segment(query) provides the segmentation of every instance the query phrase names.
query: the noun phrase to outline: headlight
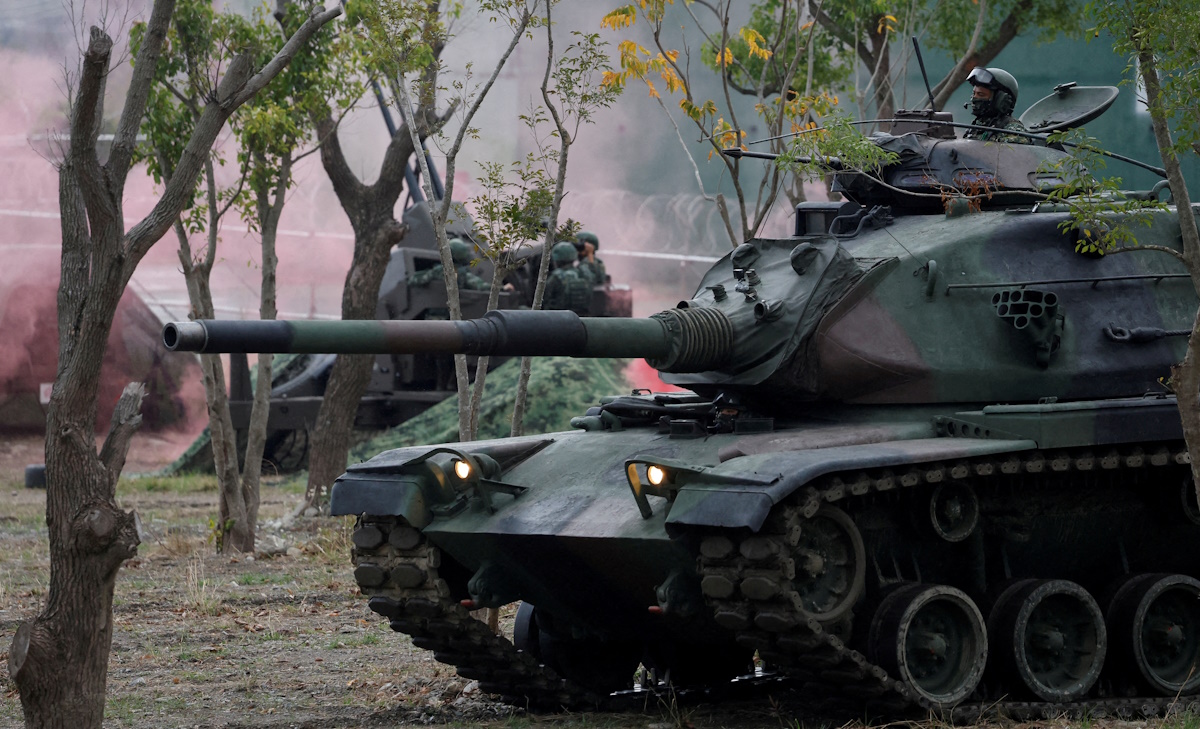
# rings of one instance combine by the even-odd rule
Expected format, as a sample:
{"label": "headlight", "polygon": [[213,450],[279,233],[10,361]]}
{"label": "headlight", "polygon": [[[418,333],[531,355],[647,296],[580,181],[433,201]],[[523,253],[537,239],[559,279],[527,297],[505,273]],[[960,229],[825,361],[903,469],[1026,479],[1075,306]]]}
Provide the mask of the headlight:
{"label": "headlight", "polygon": [[469,478],[472,472],[471,464],[465,460],[456,460],[453,465],[453,469],[456,476],[461,480],[465,480]]}
{"label": "headlight", "polygon": [[675,483],[675,472],[673,467],[656,463],[632,460],[626,462],[626,477],[643,518],[651,518],[652,510],[647,496],[663,497],[669,501],[674,498],[674,491],[679,487]]}

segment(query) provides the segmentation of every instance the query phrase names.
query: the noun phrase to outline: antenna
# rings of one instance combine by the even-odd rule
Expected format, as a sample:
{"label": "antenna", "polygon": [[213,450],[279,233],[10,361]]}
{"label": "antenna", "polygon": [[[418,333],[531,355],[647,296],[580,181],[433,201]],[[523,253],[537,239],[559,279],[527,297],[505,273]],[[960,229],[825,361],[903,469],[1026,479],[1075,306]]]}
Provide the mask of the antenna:
{"label": "antenna", "polygon": [[914,34],[912,41],[915,53],[928,94],[928,110],[934,111],[933,102],[933,96],[920,48],[918,39]]}

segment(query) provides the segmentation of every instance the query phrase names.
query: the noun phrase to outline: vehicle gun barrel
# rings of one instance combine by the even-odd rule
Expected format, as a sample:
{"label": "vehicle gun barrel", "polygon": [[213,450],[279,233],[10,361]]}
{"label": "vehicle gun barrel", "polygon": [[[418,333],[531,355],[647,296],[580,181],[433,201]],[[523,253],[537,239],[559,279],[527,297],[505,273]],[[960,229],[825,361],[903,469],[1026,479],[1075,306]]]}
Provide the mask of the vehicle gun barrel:
{"label": "vehicle gun barrel", "polygon": [[206,320],[168,323],[163,330],[164,345],[170,350],[206,353],[328,353],[388,354],[453,353],[504,356],[567,356],[587,358],[641,357],[664,371],[702,371],[728,360],[732,347],[732,327],[725,316],[716,311],[667,311],[649,318],[580,317],[569,310],[535,311],[495,310],[478,319],[458,321],[403,320],[303,321],[268,320],[258,321]]}

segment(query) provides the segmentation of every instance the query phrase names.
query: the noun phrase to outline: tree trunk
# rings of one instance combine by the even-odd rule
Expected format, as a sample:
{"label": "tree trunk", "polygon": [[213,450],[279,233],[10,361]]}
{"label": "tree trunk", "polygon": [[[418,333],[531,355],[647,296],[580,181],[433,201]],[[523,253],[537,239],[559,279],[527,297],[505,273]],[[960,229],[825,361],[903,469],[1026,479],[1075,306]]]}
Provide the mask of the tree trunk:
{"label": "tree trunk", "polygon": [[[374,355],[341,355],[335,360],[311,436],[309,455],[309,474],[306,492],[306,506],[319,508],[327,498],[328,490],[336,478],[345,472],[358,405],[369,384]],[[404,229],[393,219],[379,219],[373,228],[356,236],[355,255],[344,286],[342,302],[342,320],[375,318],[379,290],[392,246],[403,237]]]}
{"label": "tree trunk", "polygon": [[139,542],[136,515],[122,511],[115,504],[116,486],[132,436],[140,424],[141,384],[128,386],[118,403],[106,441],[97,455],[94,431],[101,363],[119,300],[139,261],[169,229],[189,202],[208,152],[229,115],[270,81],[319,27],[341,13],[336,9],[311,16],[263,71],[253,75],[249,56],[240,57],[219,84],[177,165],[176,173],[147,217],[126,231],[123,209],[123,194],[151,84],[174,9],[174,0],[154,1],[107,162],[101,166],[94,148],[102,117],[113,40],[93,26],[70,104],[70,146],[59,166],[59,198],[62,239],[57,313],[59,360],[46,425],[47,524],[51,567],[46,605],[40,615],[19,627],[9,652],[9,670],[21,698],[26,727],[100,728],[102,724],[112,629],[112,600],[120,563],[134,555]]}
{"label": "tree trunk", "polygon": [[[1162,90],[1153,49],[1148,46],[1136,27],[1131,27],[1130,31],[1137,53],[1153,130],[1167,176],[1179,219],[1184,262],[1189,272],[1193,286],[1200,296],[1200,236],[1186,183],[1174,147],[1167,119],[1161,103]],[[1197,336],[1197,329],[1200,325],[1200,313],[1198,311],[1183,361],[1172,369],[1172,388],[1176,395],[1185,442],[1191,457],[1191,468],[1194,486],[1200,500],[1200,431],[1200,340]]]}
{"label": "tree trunk", "polygon": [[139,410],[144,392],[140,384],[127,387],[118,405],[103,452],[115,454],[110,464],[98,458],[92,446],[92,415],[63,402],[64,391],[57,387],[47,419],[46,465],[47,471],[47,523],[50,533],[52,569],[46,607],[38,617],[19,626],[9,653],[9,672],[19,690],[26,727],[100,727],[104,711],[108,659],[113,631],[112,604],[119,564],[135,555],[139,543],[135,513],[121,511],[111,501],[130,437],[140,424]]}

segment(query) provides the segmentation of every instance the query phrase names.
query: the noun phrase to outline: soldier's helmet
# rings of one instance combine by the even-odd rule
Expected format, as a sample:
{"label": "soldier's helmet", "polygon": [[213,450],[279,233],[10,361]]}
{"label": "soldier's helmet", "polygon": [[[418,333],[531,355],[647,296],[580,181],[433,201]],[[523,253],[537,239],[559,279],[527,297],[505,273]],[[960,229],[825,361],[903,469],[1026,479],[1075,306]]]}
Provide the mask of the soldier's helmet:
{"label": "soldier's helmet", "polygon": [[452,258],[454,265],[469,265],[473,258],[473,253],[472,246],[460,238],[452,238],[449,243]]}
{"label": "soldier's helmet", "polygon": [[577,258],[577,252],[575,247],[570,241],[560,241],[554,245],[551,251],[551,259],[557,265],[561,265],[573,263]]}
{"label": "soldier's helmet", "polygon": [[1016,79],[1004,69],[976,67],[970,73],[967,80],[973,86],[982,86],[993,90],[992,99],[972,99],[972,112],[979,117],[1002,116],[1011,114],[1015,108],[1018,94],[1018,85]]}
{"label": "soldier's helmet", "polygon": [[598,236],[594,233],[587,231],[580,231],[576,237],[582,243],[591,243],[596,251],[599,249],[599,245]]}

